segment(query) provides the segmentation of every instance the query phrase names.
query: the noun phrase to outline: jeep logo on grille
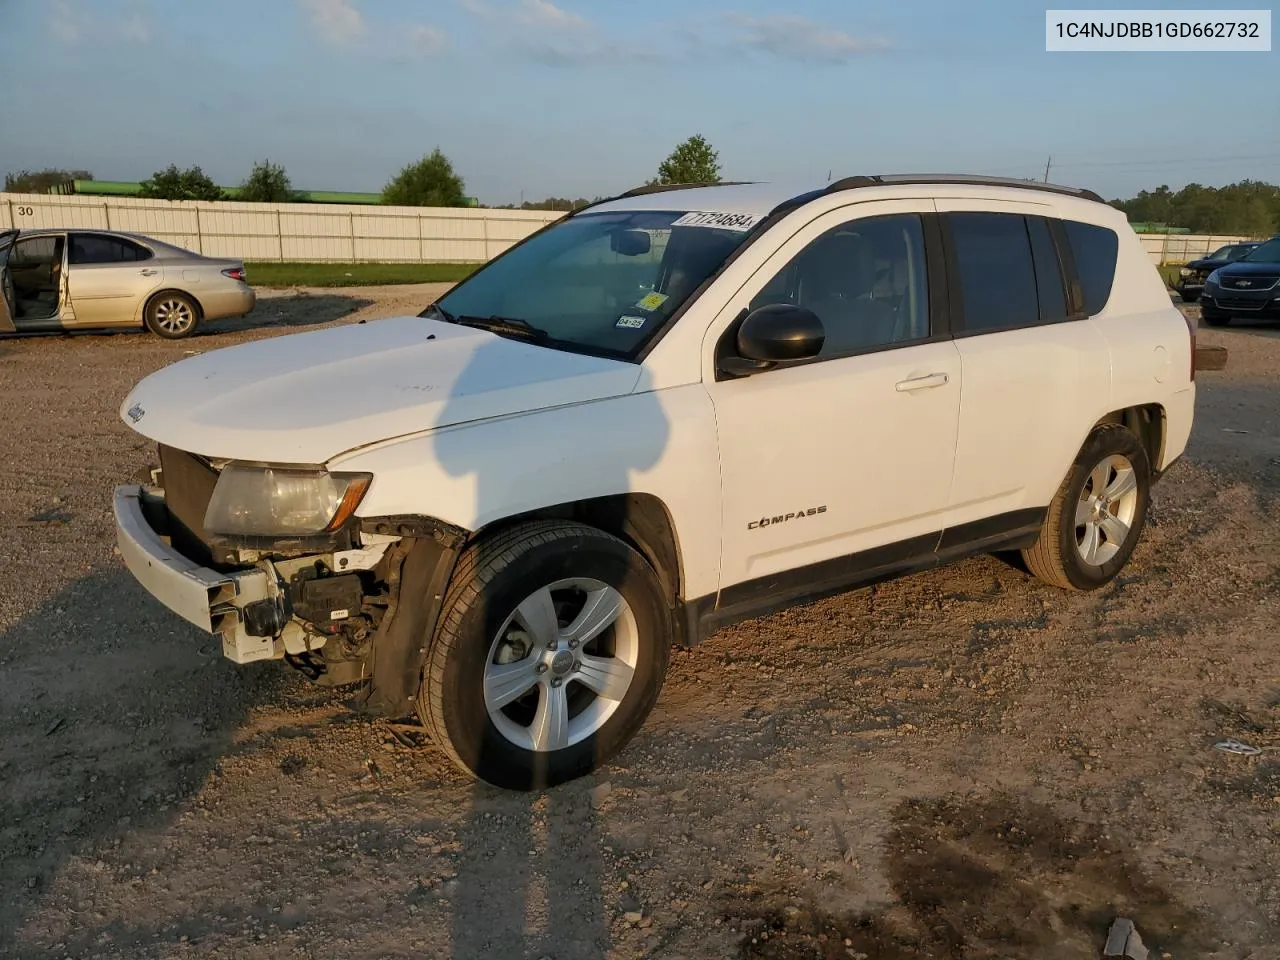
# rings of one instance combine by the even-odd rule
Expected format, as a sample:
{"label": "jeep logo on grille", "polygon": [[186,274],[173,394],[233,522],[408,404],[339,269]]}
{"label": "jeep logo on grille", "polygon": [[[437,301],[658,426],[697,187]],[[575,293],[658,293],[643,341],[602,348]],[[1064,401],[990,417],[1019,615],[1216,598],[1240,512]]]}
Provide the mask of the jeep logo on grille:
{"label": "jeep logo on grille", "polygon": [[144,408],[139,404],[136,403],[128,409],[127,414],[128,417],[132,423],[136,423],[142,419],[145,414]]}

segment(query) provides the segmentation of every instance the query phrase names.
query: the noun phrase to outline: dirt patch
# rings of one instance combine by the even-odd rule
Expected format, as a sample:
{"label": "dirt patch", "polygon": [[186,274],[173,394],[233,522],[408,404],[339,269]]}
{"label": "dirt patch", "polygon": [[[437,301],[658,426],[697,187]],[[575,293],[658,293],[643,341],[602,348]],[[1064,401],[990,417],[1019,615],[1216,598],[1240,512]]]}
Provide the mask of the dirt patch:
{"label": "dirt patch", "polygon": [[745,958],[875,958],[883,960],[957,960],[971,957],[1052,960],[1097,957],[1111,922],[1118,916],[1137,917],[1145,943],[1152,949],[1175,952],[1203,947],[1200,919],[1167,891],[1147,878],[1120,842],[1094,825],[1060,818],[1050,808],[1010,796],[906,800],[896,810],[885,844],[884,866],[895,901],[880,912],[833,915],[811,904],[786,903],[759,909],[760,893],[741,892],[752,908],[737,904],[723,918],[743,936],[740,955]]}
{"label": "dirt patch", "polygon": [[[845,938],[870,957],[1096,957],[1111,915],[1125,910],[1148,940],[1184,960],[1270,960],[1280,955],[1280,680],[1280,330],[1245,326],[1199,332],[1231,352],[1226,371],[1200,375],[1196,423],[1187,455],[1154,489],[1149,527],[1122,578],[1089,595],[1048,589],[1002,558],[983,557],[724,629],[695,650],[676,652],[657,710],[631,746],[595,777],[532,797],[494,791],[465,781],[422,733],[353,716],[342,692],[318,689],[277,663],[238,668],[139,589],[112,551],[111,487],[139,475],[155,451],[120,422],[119,404],[139,378],[190,353],[286,333],[420,312],[440,286],[263,295],[251,321],[176,344],[140,334],[13,339],[0,343],[0,462],[0,783],[0,957],[146,959],[202,957],[698,958],[757,955],[846,957]],[[1263,748],[1257,757],[1219,753],[1212,745],[1229,736]]]}

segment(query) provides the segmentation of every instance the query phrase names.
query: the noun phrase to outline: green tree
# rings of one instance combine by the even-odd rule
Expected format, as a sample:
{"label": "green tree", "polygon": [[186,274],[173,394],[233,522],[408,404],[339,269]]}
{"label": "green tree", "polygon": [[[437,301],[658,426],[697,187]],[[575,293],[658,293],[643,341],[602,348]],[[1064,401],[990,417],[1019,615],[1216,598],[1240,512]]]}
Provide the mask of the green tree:
{"label": "green tree", "polygon": [[694,135],[676,147],[668,157],[659,165],[657,178],[651,184],[664,184],[717,183],[721,181],[720,165],[717,152],[702,135]]}
{"label": "green tree", "polygon": [[289,177],[282,165],[272,163],[268,158],[254,164],[249,176],[242,183],[238,199],[248,202],[286,202],[292,199],[294,194]]}
{"label": "green tree", "polygon": [[172,200],[202,200],[209,201],[223,199],[222,190],[196,165],[180,171],[176,165],[172,164],[165,169],[157,172],[149,179],[142,182],[141,196],[149,198]]}
{"label": "green tree", "polygon": [[405,167],[387,183],[382,192],[382,202],[389,205],[441,207],[458,207],[467,206],[464,182],[454,171],[450,161],[437,147],[432,153]]}
{"label": "green tree", "polygon": [[54,186],[74,180],[93,180],[93,175],[89,171],[49,168],[37,171],[24,170],[6,173],[4,184],[4,192],[33,193],[48,193]]}
{"label": "green tree", "polygon": [[1152,191],[1141,191],[1134,198],[1114,201],[1114,205],[1123,210],[1132,222],[1153,222],[1188,228],[1193,232],[1262,237],[1270,236],[1280,230],[1280,186],[1258,181],[1246,180],[1222,187],[1207,187],[1197,183],[1188,184],[1175,192],[1165,184]]}

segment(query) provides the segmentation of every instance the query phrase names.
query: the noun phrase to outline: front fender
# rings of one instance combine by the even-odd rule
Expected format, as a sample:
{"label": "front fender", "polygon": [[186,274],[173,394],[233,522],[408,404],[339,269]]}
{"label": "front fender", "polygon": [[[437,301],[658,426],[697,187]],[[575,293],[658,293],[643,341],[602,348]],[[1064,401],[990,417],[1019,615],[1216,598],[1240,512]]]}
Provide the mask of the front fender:
{"label": "front fender", "polygon": [[434,517],[465,529],[476,530],[504,518],[555,505],[624,493],[644,493],[657,497],[667,507],[675,527],[684,571],[686,595],[697,596],[717,589],[720,546],[720,481],[713,407],[700,383],[451,427],[350,452],[329,462],[331,470],[369,472],[375,478],[358,514],[366,517],[420,515]]}

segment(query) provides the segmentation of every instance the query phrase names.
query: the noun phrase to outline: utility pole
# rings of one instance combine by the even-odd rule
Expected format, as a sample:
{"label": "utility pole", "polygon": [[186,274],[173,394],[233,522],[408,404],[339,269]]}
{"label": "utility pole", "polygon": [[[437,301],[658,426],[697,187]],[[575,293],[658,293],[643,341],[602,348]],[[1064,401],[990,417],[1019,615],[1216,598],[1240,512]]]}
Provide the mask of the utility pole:
{"label": "utility pole", "polygon": [[1044,178],[1044,182],[1046,183],[1049,181],[1049,177],[1052,159],[1051,154],[1046,163]]}

